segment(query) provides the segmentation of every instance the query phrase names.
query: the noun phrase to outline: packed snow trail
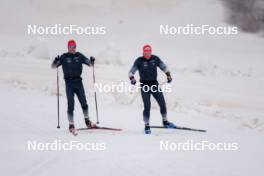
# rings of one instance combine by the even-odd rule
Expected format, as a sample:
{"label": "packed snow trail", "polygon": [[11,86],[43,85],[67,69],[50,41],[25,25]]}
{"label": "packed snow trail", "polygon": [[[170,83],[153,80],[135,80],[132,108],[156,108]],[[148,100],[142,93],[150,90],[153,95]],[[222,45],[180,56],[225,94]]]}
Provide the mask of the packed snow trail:
{"label": "packed snow trail", "polygon": [[[5,127],[1,129],[1,159],[2,167],[6,168],[12,165],[12,170],[5,170],[5,175],[36,175],[59,174],[67,175],[88,173],[90,174],[103,175],[108,174],[119,175],[123,174],[130,175],[147,175],[150,173],[157,176],[161,173],[172,175],[178,174],[185,175],[194,175],[192,171],[195,170],[195,175],[208,175],[212,174],[217,175],[238,175],[257,174],[261,169],[261,165],[263,158],[261,157],[263,145],[262,139],[263,134],[255,131],[238,128],[234,122],[227,120],[217,119],[196,114],[182,114],[170,112],[173,120],[178,124],[187,124],[191,126],[201,127],[209,129],[207,133],[201,133],[185,131],[161,130],[155,129],[150,136],[143,135],[140,113],[134,111],[134,108],[123,106],[122,108],[118,107],[108,107],[101,104],[102,114],[102,124],[121,127],[125,130],[121,132],[91,131],[80,131],[77,137],[70,135],[67,129],[67,118],[62,118],[62,125],[61,129],[56,129],[56,121],[55,96],[48,96],[41,92],[24,90],[8,89],[1,88],[1,97],[12,99],[17,99],[16,103],[9,101],[5,101],[5,109],[11,109],[15,107],[17,111],[7,111],[1,108],[1,120]],[[227,152],[221,151],[160,151],[160,141],[179,142],[185,142],[188,140],[199,141],[206,140],[213,142],[238,142],[240,150]],[[84,143],[89,142],[105,143],[106,147],[106,151],[27,151],[27,140],[35,140],[41,142],[54,142],[54,140],[68,141],[72,140]],[[160,120],[158,116],[158,111],[154,110],[152,118],[154,124],[159,124]],[[79,127],[85,127],[82,117],[77,116],[76,120]],[[247,163],[255,163],[250,165]]]}

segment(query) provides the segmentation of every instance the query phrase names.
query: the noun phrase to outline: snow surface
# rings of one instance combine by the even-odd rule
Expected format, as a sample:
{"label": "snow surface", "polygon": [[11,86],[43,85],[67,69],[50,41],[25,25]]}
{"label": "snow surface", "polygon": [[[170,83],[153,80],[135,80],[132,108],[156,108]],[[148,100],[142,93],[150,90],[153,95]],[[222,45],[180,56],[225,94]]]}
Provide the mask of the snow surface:
{"label": "snow surface", "polygon": [[[166,37],[159,35],[159,24],[182,25],[189,23],[229,26],[225,23],[225,11],[218,0],[177,0],[173,1],[147,0],[123,1],[119,0],[87,1],[54,0],[38,1],[24,0],[18,1],[4,0],[1,4],[0,19],[6,23],[1,26],[0,59],[0,80],[1,146],[0,168],[3,175],[120,175],[240,175],[263,175],[264,100],[263,41],[261,37],[240,32],[234,36],[186,36]],[[136,57],[140,56],[142,44],[149,43],[153,46],[154,53],[160,56],[169,66],[173,76],[172,93],[165,94],[168,107],[169,119],[178,125],[197,128],[208,129],[208,133],[154,129],[152,135],[143,135],[142,104],[139,94],[121,93],[98,93],[99,115],[102,126],[122,128],[123,132],[91,131],[80,131],[77,137],[68,134],[68,125],[66,115],[66,100],[61,69],[60,71],[61,129],[56,128],[57,111],[56,106],[56,71],[49,69],[52,59],[66,50],[66,41],[71,38],[76,38],[78,45],[78,50],[89,56],[94,54],[97,63],[95,68],[97,82],[106,83],[127,81],[127,72]],[[25,34],[27,24],[55,24],[103,25],[107,27],[107,36],[29,36]],[[27,140],[34,140],[45,142],[52,142],[57,139],[64,141],[95,142],[105,142],[106,151],[57,151],[35,152],[27,150]],[[186,140],[220,142],[238,142],[239,151],[160,151],[160,141],[185,142]],[[92,70],[85,67],[83,76],[91,117],[95,122],[95,109],[92,88]],[[151,124],[159,125],[161,121],[157,104],[153,101],[151,115]],[[76,127],[84,127],[80,105],[76,99],[75,117]],[[166,79],[162,72],[159,77],[160,83]]]}

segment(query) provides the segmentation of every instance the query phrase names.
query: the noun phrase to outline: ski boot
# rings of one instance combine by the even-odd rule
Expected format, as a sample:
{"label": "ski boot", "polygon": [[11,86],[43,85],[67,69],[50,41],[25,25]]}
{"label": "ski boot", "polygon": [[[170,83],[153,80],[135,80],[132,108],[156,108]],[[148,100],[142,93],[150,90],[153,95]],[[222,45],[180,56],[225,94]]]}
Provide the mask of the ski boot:
{"label": "ski boot", "polygon": [[145,127],[144,131],[146,135],[147,134],[151,134],[151,130],[149,124],[146,124]]}
{"label": "ski boot", "polygon": [[166,128],[176,128],[176,125],[173,123],[166,120],[164,121],[163,122],[163,126]]}
{"label": "ski boot", "polygon": [[70,124],[69,126],[69,130],[71,134],[72,133],[75,137],[77,134],[77,132],[75,128],[74,124]]}
{"label": "ski boot", "polygon": [[89,119],[90,118],[85,118],[85,123],[87,127],[88,128],[92,128],[96,127],[96,125],[92,123]]}

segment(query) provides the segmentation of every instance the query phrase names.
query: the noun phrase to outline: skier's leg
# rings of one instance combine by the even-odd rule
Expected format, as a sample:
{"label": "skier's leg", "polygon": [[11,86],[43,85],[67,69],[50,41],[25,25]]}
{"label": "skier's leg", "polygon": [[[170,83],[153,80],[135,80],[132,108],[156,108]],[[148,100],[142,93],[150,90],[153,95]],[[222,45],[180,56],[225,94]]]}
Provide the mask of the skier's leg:
{"label": "skier's leg", "polygon": [[67,114],[68,116],[69,123],[73,125],[74,123],[73,115],[74,107],[74,91],[72,86],[71,83],[66,83],[66,91],[68,106]]}
{"label": "skier's leg", "polygon": [[76,85],[76,89],[75,91],[77,95],[83,111],[85,123],[88,128],[90,128],[94,126],[94,123],[93,125],[89,118],[89,114],[87,100],[86,101],[85,91],[83,85],[83,84],[84,83],[80,82]]}
{"label": "skier's leg", "polygon": [[150,112],[151,103],[150,99],[150,95],[151,95],[149,91],[144,91],[142,88],[141,90],[141,94],[144,106],[143,115],[143,119],[145,123],[145,124],[149,124]]}
{"label": "skier's leg", "polygon": [[156,100],[157,101],[160,108],[160,111],[162,118],[163,121],[167,121],[167,111],[166,104],[163,93],[159,88],[156,88],[156,90],[155,88],[153,92],[152,90],[152,94],[153,96]]}
{"label": "skier's leg", "polygon": [[167,128],[176,128],[176,125],[173,123],[168,121],[167,117],[167,113],[166,104],[163,94],[159,88],[159,91],[152,92],[152,94],[158,103],[160,107],[160,112],[162,116],[163,126]]}
{"label": "skier's leg", "polygon": [[76,91],[75,91],[77,95],[77,96],[82,108],[84,116],[85,119],[89,119],[88,105],[87,102],[85,94],[85,89],[84,91],[83,83],[81,82],[79,83],[78,83],[76,87]]}

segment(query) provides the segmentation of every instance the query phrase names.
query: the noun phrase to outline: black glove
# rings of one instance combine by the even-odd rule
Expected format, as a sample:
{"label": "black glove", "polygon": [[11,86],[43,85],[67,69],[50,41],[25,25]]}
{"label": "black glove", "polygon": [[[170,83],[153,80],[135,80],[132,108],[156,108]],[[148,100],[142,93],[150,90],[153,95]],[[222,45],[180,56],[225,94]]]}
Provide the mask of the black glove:
{"label": "black glove", "polygon": [[56,64],[60,59],[60,58],[59,54],[56,58],[55,56],[55,60],[54,60]]}
{"label": "black glove", "polygon": [[55,56],[55,58],[51,65],[52,68],[56,68],[59,62],[60,58],[59,54],[56,58]]}
{"label": "black glove", "polygon": [[167,79],[168,83],[171,83],[172,82],[172,78],[170,72],[167,72],[166,75],[167,75]]}
{"label": "black glove", "polygon": [[136,78],[135,80],[134,76],[130,76],[129,78],[131,82],[132,85],[135,85],[136,83]]}
{"label": "black glove", "polygon": [[95,57],[91,56],[90,59],[91,64],[94,65],[95,61]]}

